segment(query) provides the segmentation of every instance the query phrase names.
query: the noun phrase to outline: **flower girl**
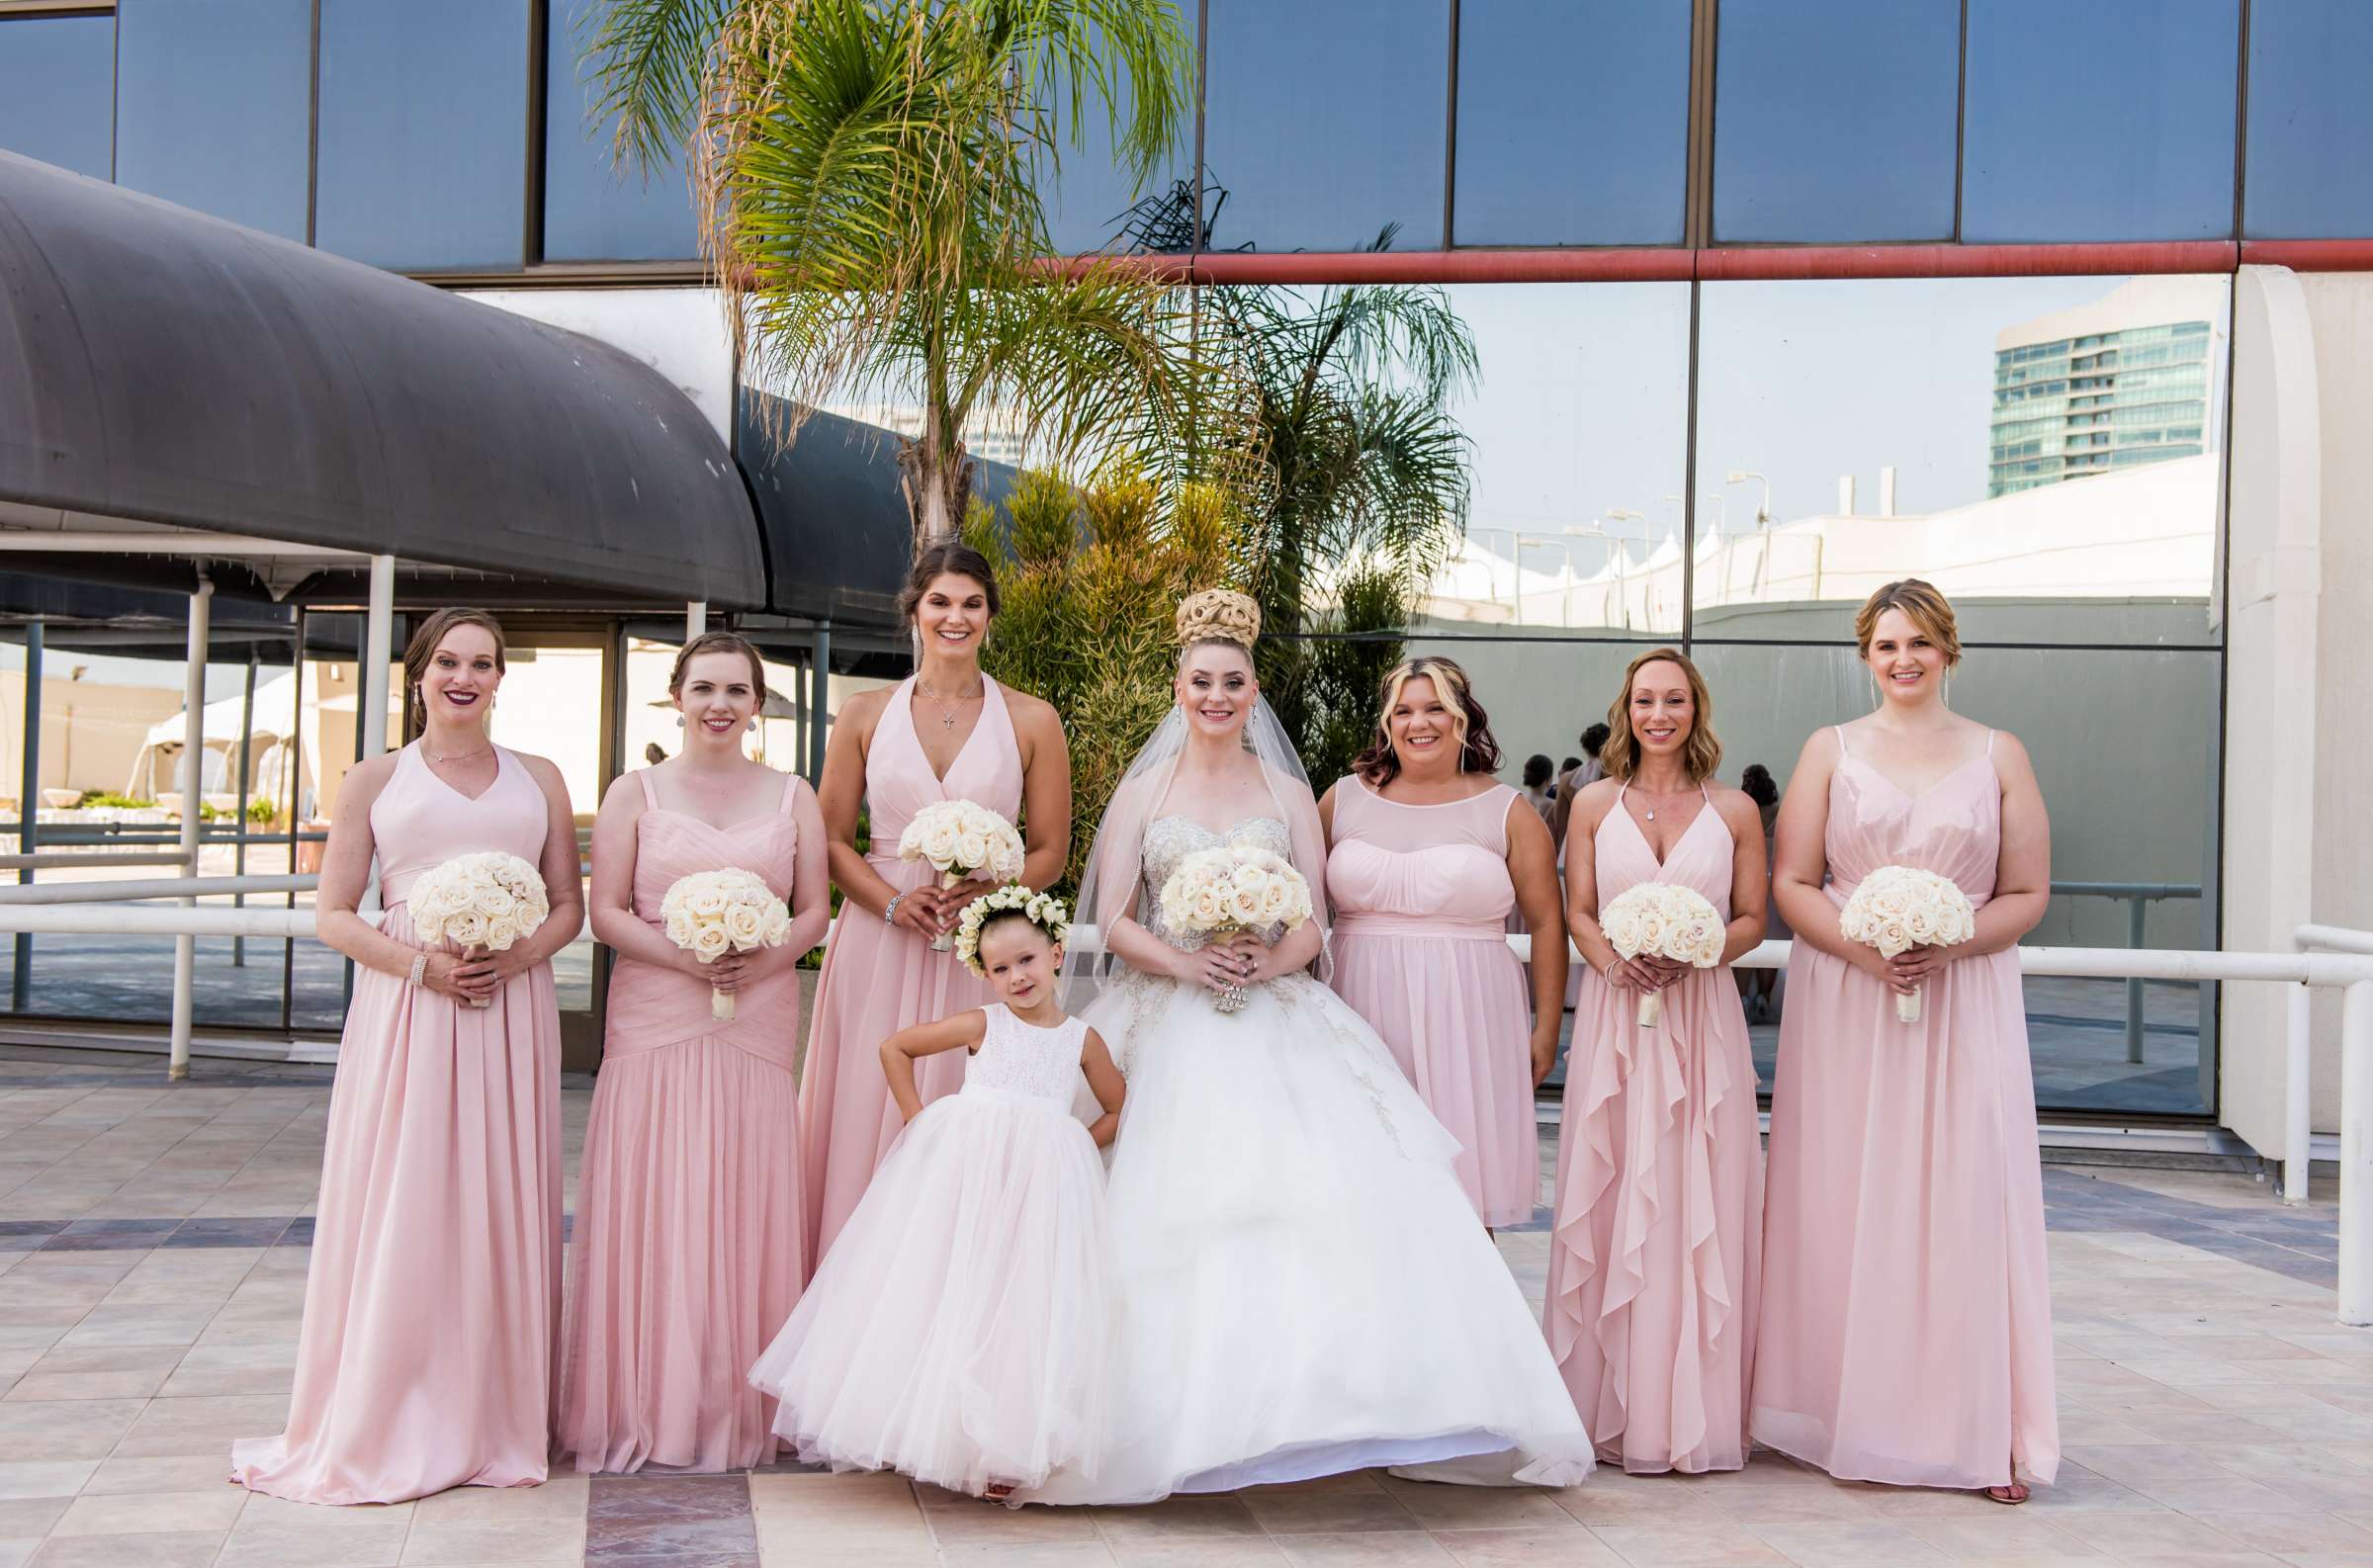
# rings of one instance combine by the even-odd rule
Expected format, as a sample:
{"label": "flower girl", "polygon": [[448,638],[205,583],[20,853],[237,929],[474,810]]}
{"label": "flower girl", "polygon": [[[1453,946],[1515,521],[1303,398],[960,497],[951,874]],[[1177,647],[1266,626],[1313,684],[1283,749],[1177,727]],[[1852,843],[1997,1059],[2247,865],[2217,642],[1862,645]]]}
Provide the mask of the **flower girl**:
{"label": "flower girl", "polygon": [[[1104,1174],[1097,1152],[1116,1131],[1124,1085],[1098,1033],[1062,1012],[1055,996],[1067,915],[1059,900],[1010,885],[975,900],[962,913],[955,953],[1000,999],[990,1005],[899,1031],[879,1048],[891,1093],[908,1123],[779,1336],[748,1372],[751,1383],[780,1400],[775,1428],[804,1460],[845,1469],[892,1469],[954,1491],[1005,1501],[1014,1490],[1039,1485],[1054,1466],[1093,1472],[1104,1429],[1116,1281],[1105,1222]],[[914,1059],[960,1047],[972,1052],[961,1091],[923,1106],[915,1082]],[[1070,1111],[1082,1072],[1104,1113],[1087,1128]]]}

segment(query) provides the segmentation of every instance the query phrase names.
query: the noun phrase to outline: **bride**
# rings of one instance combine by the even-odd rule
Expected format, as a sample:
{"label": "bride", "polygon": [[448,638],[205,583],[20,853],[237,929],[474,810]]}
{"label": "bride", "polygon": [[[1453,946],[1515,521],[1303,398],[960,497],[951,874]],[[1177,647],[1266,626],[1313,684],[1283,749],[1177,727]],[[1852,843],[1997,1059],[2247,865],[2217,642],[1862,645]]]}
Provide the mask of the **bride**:
{"label": "bride", "polygon": [[[1529,1309],[1452,1174],[1453,1140],[1429,1114],[1374,1032],[1307,971],[1324,960],[1324,847],[1312,793],[1279,725],[1260,698],[1251,656],[1260,611],[1246,595],[1212,589],[1181,605],[1177,705],[1116,789],[1090,857],[1066,979],[1066,1006],[1102,1034],[1127,1077],[1128,1092],[1110,1174],[1109,1202],[1124,1295],[1113,1440],[1094,1473],[1056,1472],[1030,1501],[1110,1504],[1518,1450],[1483,1472],[1555,1486],[1578,1481],[1591,1468],[1590,1443]],[[1164,926],[1159,890],[1186,855],[1221,844],[1250,844],[1287,856],[1310,885],[1318,916],[1292,932],[1202,945]],[[1245,1000],[1232,1014],[1215,1004],[1231,993]]]}

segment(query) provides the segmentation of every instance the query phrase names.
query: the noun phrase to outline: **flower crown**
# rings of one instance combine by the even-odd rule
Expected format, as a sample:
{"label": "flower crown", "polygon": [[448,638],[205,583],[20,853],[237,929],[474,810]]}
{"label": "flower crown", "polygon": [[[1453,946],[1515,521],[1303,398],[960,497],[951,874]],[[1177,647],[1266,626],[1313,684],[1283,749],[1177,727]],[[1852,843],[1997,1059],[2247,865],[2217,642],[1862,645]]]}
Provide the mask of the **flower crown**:
{"label": "flower crown", "polygon": [[961,913],[953,949],[959,961],[978,978],[986,975],[978,955],[982,927],[991,916],[1009,913],[1020,915],[1045,932],[1052,943],[1061,944],[1068,938],[1069,915],[1063,902],[1047,893],[1035,892],[1018,883],[1004,885],[971,901]]}

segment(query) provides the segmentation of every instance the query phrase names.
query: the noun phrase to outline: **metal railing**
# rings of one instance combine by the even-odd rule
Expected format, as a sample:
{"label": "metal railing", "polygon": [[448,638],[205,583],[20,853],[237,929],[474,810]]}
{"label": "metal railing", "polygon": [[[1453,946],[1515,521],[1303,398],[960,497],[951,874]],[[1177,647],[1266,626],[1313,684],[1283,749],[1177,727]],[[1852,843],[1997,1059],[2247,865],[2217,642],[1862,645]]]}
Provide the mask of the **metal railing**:
{"label": "metal railing", "polygon": [[[2124,901],[2127,906],[2129,949],[2140,949],[2146,946],[2148,904],[2167,900],[2198,900],[2204,892],[2199,884],[2155,884],[2086,881],[2056,881],[2051,884],[2052,897],[2094,897]],[[2128,1064],[2144,1065],[2147,1021],[2144,979],[2131,977],[2126,980],[2125,1045]]]}

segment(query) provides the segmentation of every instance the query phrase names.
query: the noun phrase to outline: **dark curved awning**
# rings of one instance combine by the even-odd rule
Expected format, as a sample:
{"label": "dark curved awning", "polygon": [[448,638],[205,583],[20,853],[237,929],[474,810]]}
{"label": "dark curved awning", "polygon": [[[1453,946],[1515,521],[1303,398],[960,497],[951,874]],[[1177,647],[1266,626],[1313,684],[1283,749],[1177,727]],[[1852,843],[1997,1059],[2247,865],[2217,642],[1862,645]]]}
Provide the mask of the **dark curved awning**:
{"label": "dark curved awning", "polygon": [[[723,441],[688,399],[657,372],[608,345],[393,275],[0,151],[0,526],[71,530],[156,524],[397,557],[465,573],[456,594],[484,601],[653,603],[704,599],[723,610],[762,604],[766,578],[750,499]],[[19,555],[10,567],[168,588],[190,579],[186,563]],[[227,589],[298,590],[287,574],[269,581],[251,558],[211,568]],[[304,592],[343,590],[360,566],[304,566]]]}

